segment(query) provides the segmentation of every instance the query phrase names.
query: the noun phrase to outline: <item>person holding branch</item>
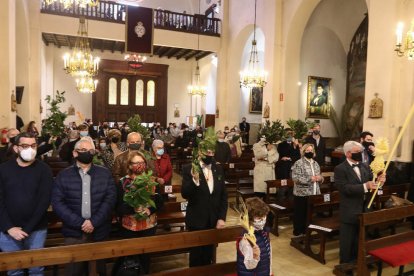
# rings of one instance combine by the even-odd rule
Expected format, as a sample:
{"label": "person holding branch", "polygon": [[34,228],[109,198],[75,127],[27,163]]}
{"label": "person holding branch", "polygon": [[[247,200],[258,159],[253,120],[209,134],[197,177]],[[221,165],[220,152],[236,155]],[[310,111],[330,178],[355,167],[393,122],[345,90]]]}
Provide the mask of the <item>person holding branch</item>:
{"label": "person holding branch", "polygon": [[386,177],[384,173],[378,175],[377,182],[372,181],[373,175],[368,165],[362,163],[362,152],[364,148],[360,143],[353,141],[347,141],[343,147],[346,158],[346,160],[339,165],[335,167],[335,184],[339,191],[341,200],[340,209],[340,263],[348,263],[356,261],[358,249],[358,214],[365,212],[365,195],[369,189],[376,189],[378,184],[382,184],[386,181]]}
{"label": "person holding branch", "polygon": [[[224,228],[226,219],[227,207],[227,194],[224,182],[224,174],[222,168],[218,166],[213,158],[217,139],[213,129],[209,128],[206,132],[204,140],[199,139],[198,143],[198,147],[193,149],[193,163],[183,167],[183,177],[181,194],[188,202],[185,221],[187,229],[191,231],[219,228]],[[190,267],[212,264],[214,244],[190,249],[189,263]]]}

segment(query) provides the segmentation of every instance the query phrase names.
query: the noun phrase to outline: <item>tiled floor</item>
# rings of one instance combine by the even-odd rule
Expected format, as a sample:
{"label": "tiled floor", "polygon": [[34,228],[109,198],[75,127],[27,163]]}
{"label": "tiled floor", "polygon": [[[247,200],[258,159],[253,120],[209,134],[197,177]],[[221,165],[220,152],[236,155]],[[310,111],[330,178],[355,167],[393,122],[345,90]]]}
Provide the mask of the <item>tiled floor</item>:
{"label": "tiled floor", "polygon": [[[272,267],[274,275],[292,276],[303,275],[313,275],[318,276],[333,275],[332,271],[334,267],[339,261],[339,249],[338,241],[327,242],[326,257],[327,263],[324,265],[303,254],[294,248],[290,246],[290,240],[292,236],[292,222],[286,219],[281,221],[280,237],[277,237],[271,234],[272,254]],[[154,259],[151,268],[152,272],[180,267],[188,266],[188,258],[187,254],[181,254],[179,255],[171,256]],[[217,251],[217,262],[223,262],[234,261],[236,258],[236,253],[235,242],[220,244]],[[227,225],[234,225],[238,223],[238,217],[236,212],[229,208],[228,214]],[[382,275],[394,275],[398,274],[398,268],[385,268]],[[181,177],[175,173],[173,183],[181,183]],[[414,269],[413,265],[406,267],[406,271]],[[376,275],[376,272],[371,274]]]}

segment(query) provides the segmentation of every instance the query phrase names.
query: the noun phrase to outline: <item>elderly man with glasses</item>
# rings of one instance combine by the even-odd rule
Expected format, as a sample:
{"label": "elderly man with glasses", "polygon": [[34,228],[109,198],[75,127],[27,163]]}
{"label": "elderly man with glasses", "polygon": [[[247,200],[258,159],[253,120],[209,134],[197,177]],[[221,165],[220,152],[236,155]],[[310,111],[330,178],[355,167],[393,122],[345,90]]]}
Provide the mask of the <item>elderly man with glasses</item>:
{"label": "elderly man with glasses", "polygon": [[[52,174],[50,168],[43,162],[35,159],[37,151],[37,146],[35,137],[31,134],[27,133],[22,133],[15,138],[14,142],[13,149],[17,157],[10,160],[0,165],[0,251],[7,252],[35,249],[44,247],[47,231],[47,212],[50,202],[50,198],[53,182]],[[43,275],[43,267],[33,267],[29,269],[29,275]],[[23,270],[8,271],[8,275],[25,275]]]}
{"label": "elderly man with glasses", "polygon": [[[111,212],[115,205],[116,199],[116,188],[111,173],[107,168],[92,164],[92,162],[95,152],[95,147],[91,138],[87,137],[82,137],[75,145],[73,155],[76,162],[73,166],[69,167],[62,171],[57,175],[52,195],[52,206],[55,213],[61,218],[63,223],[62,230],[66,245],[77,244],[106,240],[109,235],[111,227]],[[65,275],[85,275],[86,269],[82,263],[75,263],[73,264],[68,264],[65,269]],[[105,266],[103,262],[97,261],[98,266],[97,270],[100,275],[105,275]]]}

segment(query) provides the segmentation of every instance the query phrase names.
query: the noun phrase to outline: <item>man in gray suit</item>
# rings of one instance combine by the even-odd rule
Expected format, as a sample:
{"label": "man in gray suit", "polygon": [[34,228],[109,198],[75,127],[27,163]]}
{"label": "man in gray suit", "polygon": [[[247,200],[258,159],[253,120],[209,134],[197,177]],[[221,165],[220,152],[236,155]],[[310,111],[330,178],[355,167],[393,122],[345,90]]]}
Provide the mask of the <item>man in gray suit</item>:
{"label": "man in gray suit", "polygon": [[[360,143],[353,141],[349,141],[344,144],[343,149],[347,159],[335,168],[335,183],[340,193],[340,263],[348,263],[356,261],[358,249],[358,214],[365,212],[365,195],[369,189],[375,189],[378,185],[372,181],[372,173],[367,164],[362,163],[362,152],[364,148]],[[385,181],[385,173],[377,179],[383,183]]]}

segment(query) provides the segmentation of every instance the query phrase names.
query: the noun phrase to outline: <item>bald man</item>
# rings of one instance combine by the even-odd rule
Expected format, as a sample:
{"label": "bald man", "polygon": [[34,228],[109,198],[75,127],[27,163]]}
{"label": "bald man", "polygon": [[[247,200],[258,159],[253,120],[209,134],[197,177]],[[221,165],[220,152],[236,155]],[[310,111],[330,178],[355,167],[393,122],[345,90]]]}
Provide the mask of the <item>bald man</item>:
{"label": "bald man", "polygon": [[155,173],[154,167],[154,162],[151,158],[150,153],[144,150],[144,146],[142,136],[139,132],[130,132],[127,137],[127,142],[128,150],[122,153],[115,158],[115,161],[112,169],[112,173],[116,184],[118,184],[120,179],[126,175],[127,175],[128,163],[128,156],[129,152],[136,150],[141,152],[146,158],[147,164],[149,169]]}

